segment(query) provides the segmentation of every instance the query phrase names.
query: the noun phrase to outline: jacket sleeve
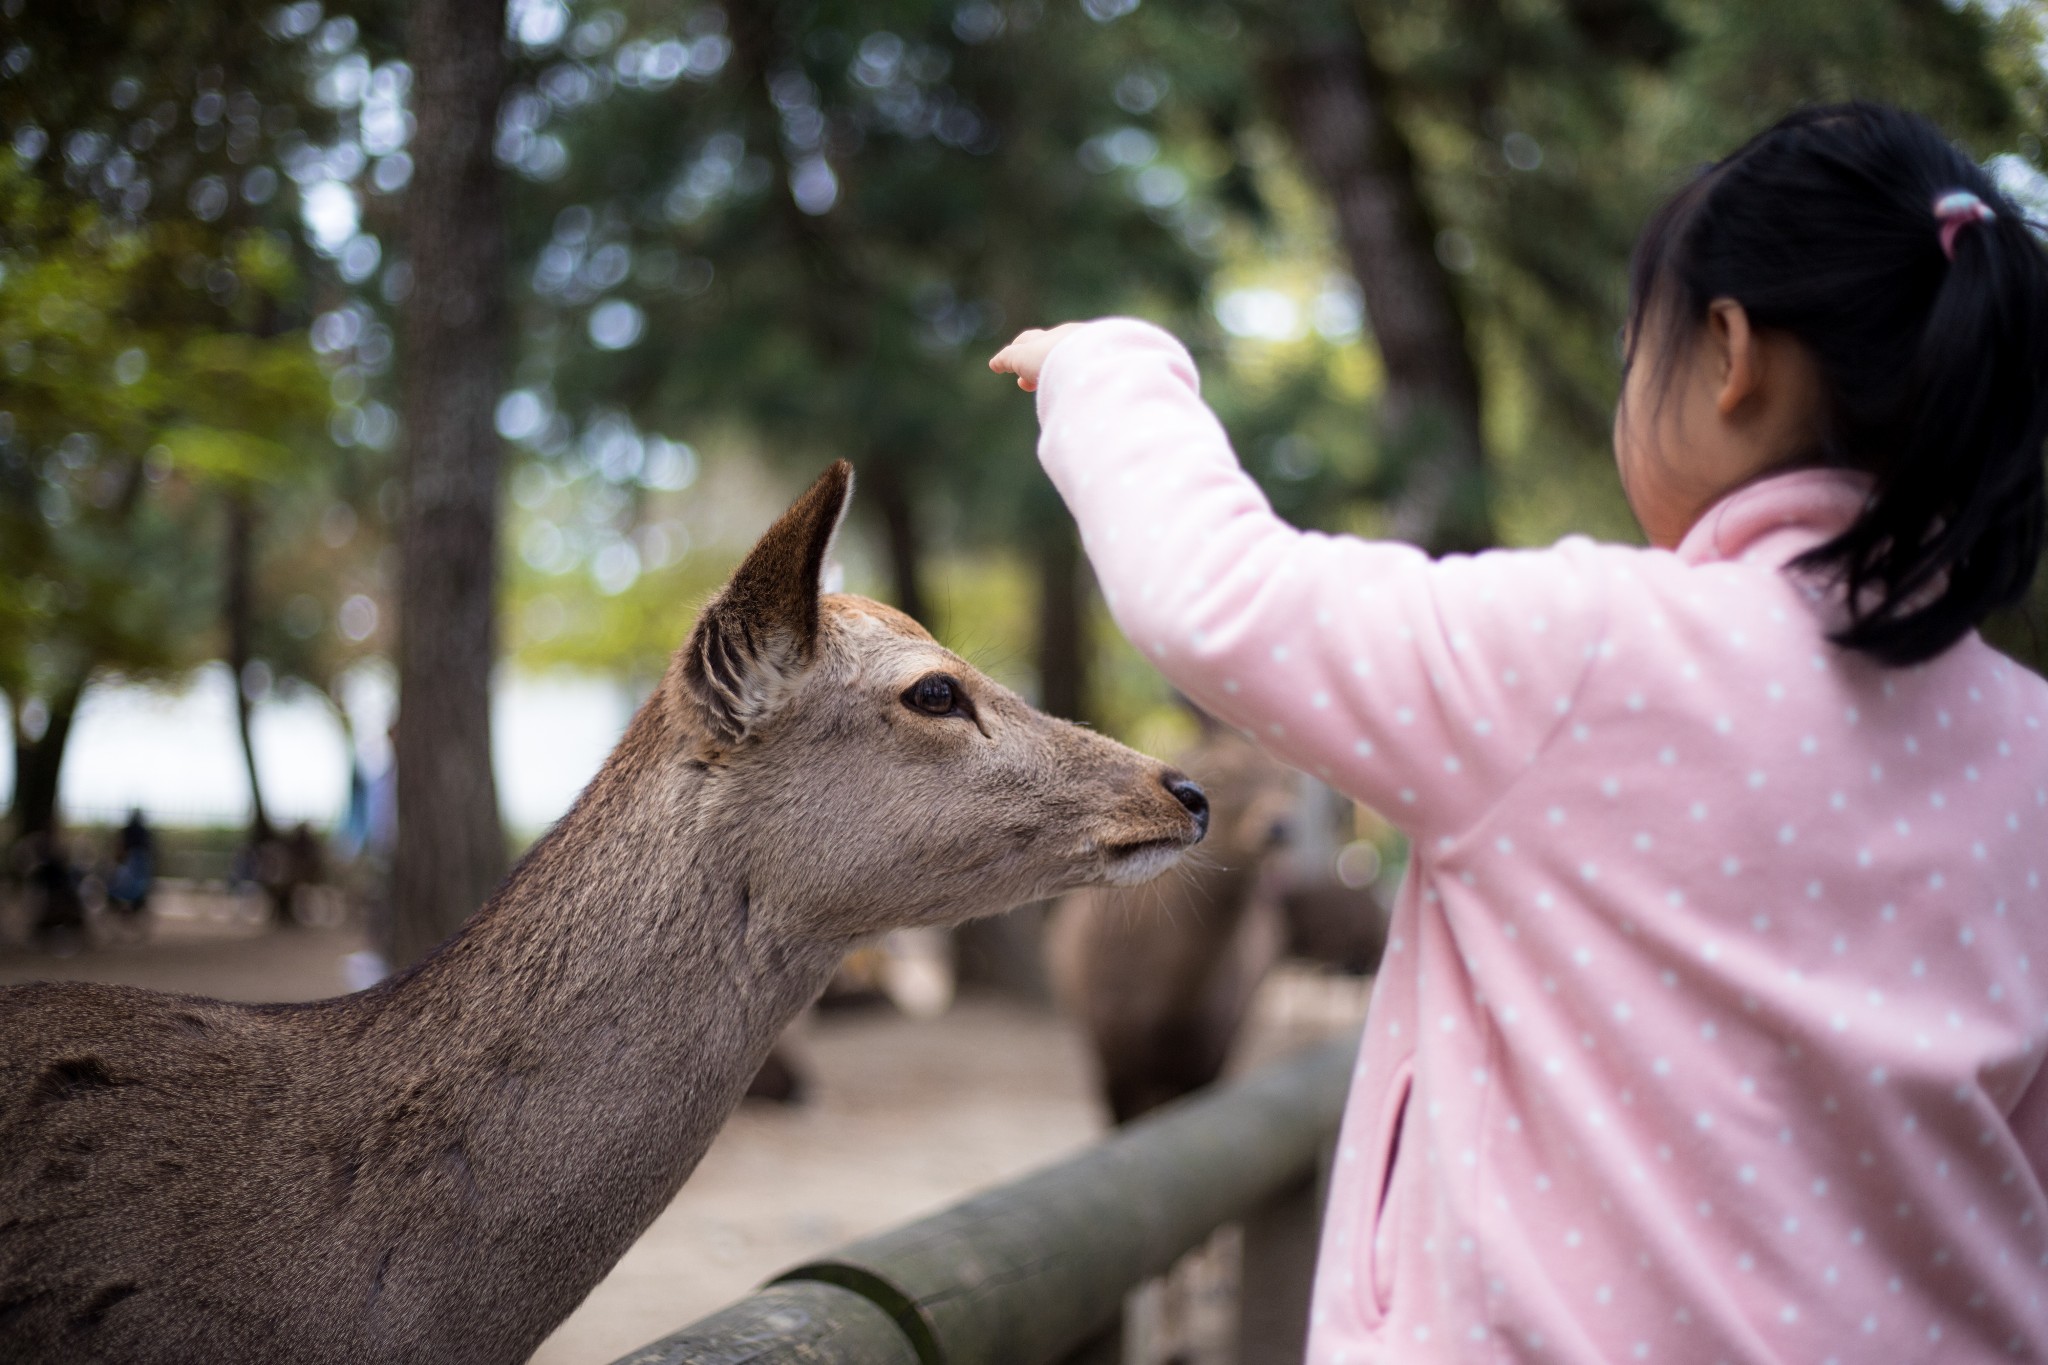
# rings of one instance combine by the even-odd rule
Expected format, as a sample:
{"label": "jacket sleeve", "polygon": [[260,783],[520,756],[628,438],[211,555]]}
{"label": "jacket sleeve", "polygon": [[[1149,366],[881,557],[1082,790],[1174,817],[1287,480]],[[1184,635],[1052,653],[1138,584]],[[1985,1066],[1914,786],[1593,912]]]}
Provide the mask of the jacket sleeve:
{"label": "jacket sleeve", "polygon": [[1076,519],[1110,611],[1131,641],[1198,705],[1250,734],[1276,755],[1377,809],[1412,834],[1450,836],[1473,824],[1569,721],[1577,688],[1602,649],[1601,551],[1587,542],[1434,561],[1412,546],[1300,531],[1281,521],[1239,464],[1218,421],[1200,399],[1194,364],[1176,339],[1147,323],[1113,318],[1088,325],[1055,347],[1039,376],[1040,459]]}

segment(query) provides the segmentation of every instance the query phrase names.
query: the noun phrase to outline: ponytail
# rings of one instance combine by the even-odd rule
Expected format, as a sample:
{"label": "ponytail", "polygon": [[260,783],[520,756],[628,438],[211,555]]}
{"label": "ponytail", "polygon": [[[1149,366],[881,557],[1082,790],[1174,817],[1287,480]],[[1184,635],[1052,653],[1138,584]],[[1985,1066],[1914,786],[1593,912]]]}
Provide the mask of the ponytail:
{"label": "ponytail", "polygon": [[1655,298],[1673,342],[1684,345],[1717,297],[1741,302],[1756,327],[1786,331],[1810,349],[1826,387],[1823,434],[1810,463],[1864,470],[1875,478],[1870,501],[1846,531],[1794,562],[1841,584],[1850,614],[1835,643],[1898,666],[1938,656],[1995,610],[2023,599],[2041,559],[2048,495],[2044,490],[2044,443],[2048,443],[2048,258],[2010,201],[1925,119],[1885,106],[1854,104],[1805,111],[1787,118],[1708,171],[1652,219],[1632,269],[1631,335],[1637,336]]}

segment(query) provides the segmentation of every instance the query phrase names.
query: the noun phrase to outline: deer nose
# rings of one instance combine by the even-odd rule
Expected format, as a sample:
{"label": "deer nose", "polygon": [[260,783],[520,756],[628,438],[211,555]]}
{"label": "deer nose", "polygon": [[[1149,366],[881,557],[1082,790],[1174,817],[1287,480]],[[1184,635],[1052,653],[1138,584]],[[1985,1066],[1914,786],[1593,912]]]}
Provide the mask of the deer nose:
{"label": "deer nose", "polygon": [[1193,818],[1196,829],[1196,842],[1200,841],[1206,834],[1209,825],[1210,807],[1208,799],[1200,786],[1183,774],[1169,769],[1160,779],[1167,790]]}

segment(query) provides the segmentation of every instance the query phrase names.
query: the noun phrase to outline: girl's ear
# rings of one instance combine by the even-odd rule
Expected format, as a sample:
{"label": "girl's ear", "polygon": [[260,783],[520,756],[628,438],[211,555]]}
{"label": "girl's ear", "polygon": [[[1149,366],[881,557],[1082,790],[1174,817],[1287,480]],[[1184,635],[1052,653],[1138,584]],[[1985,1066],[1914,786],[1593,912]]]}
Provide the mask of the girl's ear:
{"label": "girl's ear", "polygon": [[1716,407],[1721,416],[1728,417],[1757,390],[1762,377],[1755,337],[1745,310],[1739,302],[1729,298],[1718,298],[1709,305],[1708,324],[1712,356],[1718,366]]}

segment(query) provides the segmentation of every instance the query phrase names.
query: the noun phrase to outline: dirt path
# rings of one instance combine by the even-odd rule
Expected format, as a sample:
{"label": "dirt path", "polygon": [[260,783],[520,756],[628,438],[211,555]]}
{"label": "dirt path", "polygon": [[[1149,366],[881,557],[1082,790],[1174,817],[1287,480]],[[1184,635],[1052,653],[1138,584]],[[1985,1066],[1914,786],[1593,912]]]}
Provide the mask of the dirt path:
{"label": "dirt path", "polygon": [[0,985],[36,980],[87,980],[251,1001],[301,1001],[346,992],[342,960],[365,945],[361,932],[352,928],[300,928],[283,932],[271,929],[260,896],[179,890],[155,896],[146,941],[116,941],[67,957],[54,957],[24,948],[26,926],[11,906],[0,917],[7,932],[0,939]]}
{"label": "dirt path", "polygon": [[[935,1211],[976,1190],[1022,1174],[1088,1144],[1103,1131],[1082,1046],[1070,1027],[1049,1012],[1007,1000],[969,998],[940,1019],[919,1023],[884,1009],[826,1013],[804,1028],[799,1043],[813,1087],[800,1107],[748,1103],[733,1117],[681,1194],[582,1305],[537,1352],[531,1365],[602,1365],[723,1305],[782,1270],[856,1237]],[[32,979],[89,979],[250,1000],[310,999],[342,991],[342,959],[362,946],[360,934],[342,929],[268,930],[239,904],[216,901],[169,906],[152,943],[104,948],[62,960],[0,949],[0,985]],[[1364,997],[1356,983],[1308,983],[1293,977],[1263,995],[1249,1055],[1261,1057],[1355,1021]]]}

